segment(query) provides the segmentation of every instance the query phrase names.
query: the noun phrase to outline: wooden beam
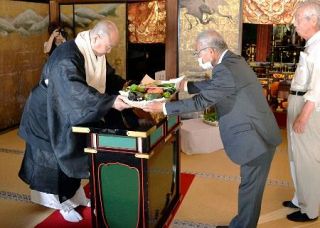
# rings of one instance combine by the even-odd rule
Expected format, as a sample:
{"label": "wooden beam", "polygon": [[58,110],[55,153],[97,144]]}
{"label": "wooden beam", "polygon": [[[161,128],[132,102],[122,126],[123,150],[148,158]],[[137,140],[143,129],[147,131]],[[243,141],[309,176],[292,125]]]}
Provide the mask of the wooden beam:
{"label": "wooden beam", "polygon": [[256,55],[256,61],[260,62],[264,62],[266,61],[268,56],[271,49],[271,45],[272,29],[272,25],[265,25],[259,24],[257,27],[257,36]]}
{"label": "wooden beam", "polygon": [[58,24],[59,22],[59,20],[60,16],[59,18],[60,11],[59,4],[58,2],[54,0],[50,0],[49,5],[49,19],[50,23],[56,23]]}
{"label": "wooden beam", "polygon": [[166,28],[165,57],[165,61],[166,79],[169,79],[178,77],[178,16],[179,4],[179,0],[167,0],[166,3]]}

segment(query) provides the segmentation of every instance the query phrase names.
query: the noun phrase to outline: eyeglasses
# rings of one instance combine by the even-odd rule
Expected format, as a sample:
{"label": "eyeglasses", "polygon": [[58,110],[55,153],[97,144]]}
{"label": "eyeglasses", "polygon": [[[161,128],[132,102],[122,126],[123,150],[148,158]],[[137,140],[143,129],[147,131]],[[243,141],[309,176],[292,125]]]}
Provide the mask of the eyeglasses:
{"label": "eyeglasses", "polygon": [[194,51],[193,54],[195,56],[199,56],[201,52],[209,48],[213,49],[213,48],[209,46],[210,47],[206,47],[201,49],[197,51]]}

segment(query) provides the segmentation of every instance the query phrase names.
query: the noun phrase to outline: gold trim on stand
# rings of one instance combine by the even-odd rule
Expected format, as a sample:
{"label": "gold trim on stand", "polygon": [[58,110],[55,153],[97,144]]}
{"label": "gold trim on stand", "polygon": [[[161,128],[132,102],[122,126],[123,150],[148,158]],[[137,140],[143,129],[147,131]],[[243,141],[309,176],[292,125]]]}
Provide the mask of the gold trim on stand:
{"label": "gold trim on stand", "polygon": [[131,137],[135,137],[140,138],[138,137],[146,138],[148,136],[147,133],[147,132],[130,131],[127,131],[127,136]]}
{"label": "gold trim on stand", "polygon": [[154,152],[155,151],[151,151],[149,154],[145,153],[136,153],[135,156],[137,158],[145,159],[149,159],[153,156]]}
{"label": "gold trim on stand", "polygon": [[93,148],[84,148],[84,152],[87,153],[91,153],[92,154],[97,153],[97,150]]}
{"label": "gold trim on stand", "polygon": [[127,131],[127,136],[134,137],[138,137],[147,138],[151,133],[157,129],[156,125],[155,127],[154,125],[153,127],[149,129],[149,130],[145,132],[133,131]]}
{"label": "gold trim on stand", "polygon": [[90,129],[86,127],[74,127],[73,125],[72,130],[72,132],[77,133],[90,133]]}
{"label": "gold trim on stand", "polygon": [[166,142],[170,140],[172,138],[173,134],[171,133],[169,134],[165,137],[164,142]]}

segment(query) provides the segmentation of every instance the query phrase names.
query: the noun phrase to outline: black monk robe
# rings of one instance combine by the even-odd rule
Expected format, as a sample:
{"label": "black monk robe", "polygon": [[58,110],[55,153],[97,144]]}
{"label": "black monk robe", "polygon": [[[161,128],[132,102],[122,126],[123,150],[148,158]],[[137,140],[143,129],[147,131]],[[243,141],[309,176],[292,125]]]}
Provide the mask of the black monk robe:
{"label": "black monk robe", "polygon": [[[121,77],[117,76],[112,68],[107,63],[106,93],[102,94],[92,87],[87,85],[85,73],[85,64],[83,56],[73,40],[60,45],[52,54],[45,65],[41,77],[41,82],[32,91],[25,105],[19,129],[19,135],[26,141],[27,145],[25,154],[19,175],[21,179],[30,185],[30,188],[39,191],[59,195],[61,202],[72,197],[80,185],[81,178],[89,178],[88,163],[88,157],[83,151],[85,140],[84,136],[80,134],[76,135],[72,133],[72,126],[98,121],[104,117],[109,121],[111,117],[115,123],[120,120],[118,111],[111,109],[118,92],[122,87],[125,82]],[[48,86],[43,82],[48,78]]]}

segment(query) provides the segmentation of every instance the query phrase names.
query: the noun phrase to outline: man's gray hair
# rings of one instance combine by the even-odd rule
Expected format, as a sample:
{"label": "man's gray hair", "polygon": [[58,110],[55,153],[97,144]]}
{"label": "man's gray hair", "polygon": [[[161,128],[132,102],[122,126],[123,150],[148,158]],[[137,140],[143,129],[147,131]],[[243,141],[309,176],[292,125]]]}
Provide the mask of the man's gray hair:
{"label": "man's gray hair", "polygon": [[114,32],[118,32],[118,28],[117,27],[112,21],[108,20],[101,20],[92,28],[90,32],[90,36],[97,35],[108,35],[110,38],[111,33]]}
{"label": "man's gray hair", "polygon": [[317,20],[317,28],[320,29],[320,3],[319,1],[311,0],[309,1],[300,2],[297,6],[297,8],[296,10],[302,9],[303,11],[303,15],[308,19],[309,19],[313,16],[316,16]]}
{"label": "man's gray hair", "polygon": [[197,37],[197,38],[196,42],[202,47],[211,47],[215,49],[220,53],[221,53],[227,49],[228,49],[228,47],[223,37],[216,31],[212,29],[213,30],[207,30],[200,33]]}

